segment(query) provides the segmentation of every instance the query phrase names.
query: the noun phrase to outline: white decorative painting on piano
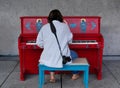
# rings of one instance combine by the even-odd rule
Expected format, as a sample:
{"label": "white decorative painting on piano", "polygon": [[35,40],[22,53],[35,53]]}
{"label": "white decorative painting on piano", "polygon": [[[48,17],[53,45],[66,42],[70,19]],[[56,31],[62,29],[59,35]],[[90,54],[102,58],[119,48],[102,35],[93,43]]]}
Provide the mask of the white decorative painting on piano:
{"label": "white decorative painting on piano", "polygon": [[86,17],[82,16],[84,17],[81,17],[77,18],[79,17],[72,18],[68,17],[64,17],[65,23],[67,23],[69,25],[70,29],[72,32],[73,33],[77,33],[86,34],[93,33],[91,34],[95,33],[99,33],[100,31],[100,17]]}
{"label": "white decorative painting on piano", "polygon": [[36,27],[38,33],[43,25],[42,22],[42,19],[37,19],[36,22]]}
{"label": "white decorative painting on piano", "polygon": [[43,25],[47,23],[47,18],[45,17],[40,18],[38,17],[34,18],[30,17],[32,18],[26,18],[28,17],[24,18],[22,25],[22,29],[24,30],[20,30],[24,33],[22,34],[32,34],[36,33],[37,34],[40,30]]}
{"label": "white decorative painting on piano", "polygon": [[[37,19],[36,22],[37,23],[31,22],[28,21],[25,25],[26,29],[29,31],[35,30],[34,29],[35,27],[38,33],[43,25],[42,23],[42,19]],[[32,27],[33,25],[33,29]]]}
{"label": "white decorative painting on piano", "polygon": [[80,28],[83,33],[86,33],[87,26],[86,19],[84,18],[82,18],[80,22],[82,22],[80,24]]}

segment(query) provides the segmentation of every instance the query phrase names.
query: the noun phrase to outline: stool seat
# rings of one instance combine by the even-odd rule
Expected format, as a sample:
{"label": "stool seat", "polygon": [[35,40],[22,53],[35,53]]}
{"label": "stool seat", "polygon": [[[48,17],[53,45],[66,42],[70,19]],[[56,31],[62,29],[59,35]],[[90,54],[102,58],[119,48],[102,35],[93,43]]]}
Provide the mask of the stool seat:
{"label": "stool seat", "polygon": [[83,71],[83,80],[85,87],[86,88],[88,88],[88,79],[89,75],[88,77],[89,73],[89,65],[86,58],[78,58],[74,60],[73,59],[72,63],[63,65],[63,68],[56,68],[48,67],[42,64],[39,64],[39,88],[42,88],[44,84],[44,80],[45,76],[44,73],[46,70],[51,71]]}
{"label": "stool seat", "polygon": [[74,59],[70,65],[89,65],[87,59],[85,58],[78,58]]}

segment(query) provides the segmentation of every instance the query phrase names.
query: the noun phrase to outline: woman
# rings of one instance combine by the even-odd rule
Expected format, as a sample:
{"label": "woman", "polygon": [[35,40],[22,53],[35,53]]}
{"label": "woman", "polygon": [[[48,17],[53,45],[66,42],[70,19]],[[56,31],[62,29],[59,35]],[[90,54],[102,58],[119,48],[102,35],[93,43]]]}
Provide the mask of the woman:
{"label": "woman", "polygon": [[[52,33],[50,25],[51,21],[53,23],[56,29],[56,33],[61,47],[62,54],[66,56],[70,56],[70,50],[68,46],[68,43],[72,41],[72,38],[73,36],[68,26],[68,25],[63,22],[63,17],[59,10],[55,9],[56,10],[52,10],[49,15],[48,18],[48,23],[43,26],[38,34],[36,42],[39,47],[44,48],[40,58],[39,62],[49,67],[60,68],[62,68],[63,67],[61,54],[60,53],[59,47],[56,40],[55,35]],[[55,82],[55,76],[54,72],[50,72],[50,82]],[[78,78],[78,75],[75,74],[72,76],[75,76],[74,79],[75,77]]]}

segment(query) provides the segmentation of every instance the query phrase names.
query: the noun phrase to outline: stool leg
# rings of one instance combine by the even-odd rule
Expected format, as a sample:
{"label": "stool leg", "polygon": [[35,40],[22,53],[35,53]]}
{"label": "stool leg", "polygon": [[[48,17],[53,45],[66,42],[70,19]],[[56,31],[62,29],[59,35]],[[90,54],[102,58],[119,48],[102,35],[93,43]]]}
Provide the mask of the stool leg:
{"label": "stool leg", "polygon": [[61,87],[62,88],[62,73],[60,73],[60,75]]}
{"label": "stool leg", "polygon": [[85,88],[88,88],[88,79],[89,71],[86,69],[84,72],[84,82]]}
{"label": "stool leg", "polygon": [[44,70],[39,70],[39,88],[42,88],[44,84]]}
{"label": "stool leg", "polygon": [[44,85],[45,81],[45,74],[44,73],[45,71],[43,69],[42,76],[42,85]]}

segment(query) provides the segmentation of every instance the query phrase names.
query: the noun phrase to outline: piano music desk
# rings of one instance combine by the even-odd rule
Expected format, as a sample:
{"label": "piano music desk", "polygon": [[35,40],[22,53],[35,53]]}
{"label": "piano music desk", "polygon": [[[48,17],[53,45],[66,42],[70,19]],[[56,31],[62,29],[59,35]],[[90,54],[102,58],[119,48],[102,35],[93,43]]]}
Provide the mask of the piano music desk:
{"label": "piano music desk", "polygon": [[48,67],[42,64],[39,64],[39,88],[42,88],[44,84],[45,79],[43,78],[45,78],[45,74],[44,73],[46,70],[51,71],[83,71],[83,81],[85,88],[88,88],[88,84],[89,70],[89,65],[86,58],[78,58],[74,60],[71,64],[67,64],[62,67],[64,68],[56,68]]}

